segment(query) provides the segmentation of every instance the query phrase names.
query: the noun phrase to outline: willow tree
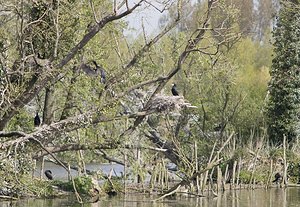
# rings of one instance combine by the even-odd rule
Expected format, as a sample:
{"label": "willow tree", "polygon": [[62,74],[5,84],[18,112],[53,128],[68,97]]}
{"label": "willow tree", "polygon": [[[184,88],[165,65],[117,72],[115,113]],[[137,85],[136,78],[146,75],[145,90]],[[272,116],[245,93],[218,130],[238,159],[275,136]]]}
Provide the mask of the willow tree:
{"label": "willow tree", "polygon": [[300,96],[300,79],[299,75],[300,67],[300,13],[299,11],[300,5],[299,1],[282,1],[277,24],[273,33],[274,39],[274,58],[272,62],[271,76],[271,80],[269,84],[269,99],[267,112],[268,120],[268,129],[270,140],[274,143],[281,143],[285,135],[289,142],[294,141],[299,135],[299,116],[300,102],[299,104]]}

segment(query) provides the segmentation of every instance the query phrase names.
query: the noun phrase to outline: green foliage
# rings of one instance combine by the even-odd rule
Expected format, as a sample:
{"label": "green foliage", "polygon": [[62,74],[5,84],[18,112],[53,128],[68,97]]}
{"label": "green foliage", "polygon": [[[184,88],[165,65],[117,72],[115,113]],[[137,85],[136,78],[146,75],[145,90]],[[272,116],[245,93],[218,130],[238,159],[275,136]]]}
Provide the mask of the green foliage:
{"label": "green foliage", "polygon": [[134,177],[139,176],[141,180],[141,182],[144,182],[146,174],[148,173],[146,168],[145,168],[140,164],[138,162],[134,162],[132,165],[132,172]]}
{"label": "green foliage", "polygon": [[0,184],[1,194],[17,197],[33,195],[40,197],[46,197],[53,196],[54,192],[50,182],[34,178],[32,178],[32,169],[33,165],[31,157],[29,152],[25,153],[22,149],[19,149],[17,154],[10,156],[14,159],[2,159],[0,163]]}
{"label": "green foliage", "polygon": [[281,143],[285,134],[289,142],[295,141],[296,138],[299,134],[299,116],[300,102],[299,104],[300,94],[299,88],[300,86],[300,67],[299,69],[300,61],[300,49],[298,45],[300,44],[300,24],[299,19],[300,17],[299,8],[292,3],[286,2],[282,4],[277,25],[273,34],[274,38],[274,51],[275,55],[272,63],[271,78],[269,85],[269,90],[270,94],[267,109],[268,125],[268,129],[270,140],[275,143]]}
{"label": "green foliage", "polygon": [[289,177],[290,182],[294,183],[298,183],[300,180],[300,160],[299,158],[295,160],[289,162],[289,167],[288,165],[287,173]]}
{"label": "green foliage", "polygon": [[274,148],[276,149],[270,149],[269,154],[270,154],[270,158],[274,160],[281,159],[282,159],[283,155],[283,151],[284,150],[280,149]]}
{"label": "green foliage", "polygon": [[84,194],[88,194],[89,192],[93,187],[92,179],[90,177],[86,176],[82,176],[80,177],[76,177],[74,180],[76,189],[79,193]]}
{"label": "green foliage", "polygon": [[31,131],[35,128],[34,127],[33,117],[36,115],[28,113],[29,112],[24,109],[22,109],[17,115],[13,117],[13,118],[9,123],[8,127],[7,128],[8,130],[17,131],[21,130],[24,131]]}
{"label": "green foliage", "polygon": [[233,160],[239,161],[238,160],[240,157],[243,161],[246,157],[250,156],[249,155],[245,149],[241,147],[237,148],[234,152],[234,156],[233,154],[232,159]]}
{"label": "green foliage", "polygon": [[[103,190],[103,191],[107,193],[112,192],[121,192],[123,187],[123,184],[121,180],[117,178],[112,178],[110,183],[107,179],[101,187]],[[112,185],[111,183],[112,181]]]}
{"label": "green foliage", "polygon": [[251,177],[251,173],[249,172],[250,171],[242,170],[239,175],[240,182],[245,184],[249,184],[250,182]]}
{"label": "green foliage", "polygon": [[48,181],[38,179],[34,179],[26,178],[27,179],[23,179],[23,182],[26,186],[29,192],[27,193],[29,194],[33,193],[35,196],[40,197],[44,197],[46,198],[53,197],[57,196],[56,192],[53,188],[53,183]]}
{"label": "green foliage", "polygon": [[271,56],[271,50],[270,45],[266,43],[262,44],[253,41],[249,38],[244,38],[233,47],[229,54],[230,60],[232,60],[235,65],[236,63],[236,71],[234,85],[235,90],[234,95],[239,96],[241,101],[239,105],[237,114],[232,118],[234,119],[233,123],[235,130],[240,132],[243,137],[247,137],[253,129],[258,129],[264,125],[264,119],[262,111],[267,91],[267,83],[269,79],[269,74],[268,70],[270,66],[270,61],[257,64],[257,57],[263,56],[268,60]]}
{"label": "green foliage", "polygon": [[[93,185],[92,180],[90,177],[86,176],[82,176],[74,178],[75,187],[78,193],[87,195],[90,193],[94,186]],[[57,186],[58,186],[64,190],[67,191],[74,192],[74,186],[72,181],[64,182],[59,181],[55,181]]]}
{"label": "green foliage", "polygon": [[[239,176],[240,182],[243,184],[250,184],[250,181],[252,172],[245,170],[241,170]],[[265,172],[263,173],[255,172],[253,175],[253,180],[255,180],[255,183],[265,183],[267,174]]]}

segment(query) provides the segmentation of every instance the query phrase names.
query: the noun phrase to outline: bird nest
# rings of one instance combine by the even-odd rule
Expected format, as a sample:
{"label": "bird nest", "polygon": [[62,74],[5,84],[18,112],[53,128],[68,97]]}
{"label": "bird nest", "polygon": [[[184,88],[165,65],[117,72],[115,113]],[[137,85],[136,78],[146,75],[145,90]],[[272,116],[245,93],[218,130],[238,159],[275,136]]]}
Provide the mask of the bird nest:
{"label": "bird nest", "polygon": [[197,108],[196,106],[192,106],[190,103],[186,102],[183,96],[170,96],[160,95],[156,95],[153,99],[149,108],[149,110],[154,110],[160,112],[178,111],[184,108]]}

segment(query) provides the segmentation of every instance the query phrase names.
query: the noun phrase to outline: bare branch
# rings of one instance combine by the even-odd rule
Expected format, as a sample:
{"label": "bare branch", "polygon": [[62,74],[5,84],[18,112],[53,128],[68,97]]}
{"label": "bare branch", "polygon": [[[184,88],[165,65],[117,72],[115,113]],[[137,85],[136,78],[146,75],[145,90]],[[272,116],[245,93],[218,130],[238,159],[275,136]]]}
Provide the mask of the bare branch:
{"label": "bare branch", "polygon": [[54,55],[53,55],[55,59],[57,57],[58,45],[60,37],[59,26],[59,16],[60,12],[59,14],[60,8],[60,0],[57,0],[56,18],[54,22],[56,31],[56,35],[55,44],[54,51]]}
{"label": "bare branch", "polygon": [[13,145],[28,141],[30,139],[39,141],[42,143],[47,143],[51,142],[54,138],[58,137],[63,133],[73,131],[80,128],[95,124],[102,122],[108,122],[126,118],[132,118],[143,117],[154,113],[168,111],[183,107],[188,107],[190,103],[185,103],[183,97],[175,97],[161,96],[157,96],[155,100],[154,98],[151,106],[147,110],[138,112],[124,116],[118,116],[108,117],[103,114],[98,110],[89,112],[65,119],[50,125],[44,125],[34,132],[30,134],[18,133],[13,133],[13,135],[7,134],[4,132],[1,134],[8,136],[17,136],[21,138],[8,141],[4,143],[0,144],[0,148],[6,148]]}
{"label": "bare branch", "polygon": [[126,66],[124,67],[123,71],[119,73],[110,79],[109,79],[107,84],[105,87],[106,89],[110,88],[113,84],[117,83],[126,73],[127,75],[128,70],[134,66],[139,60],[150,48],[152,46],[157,42],[166,34],[173,28],[176,26],[179,21],[180,20],[176,20],[176,21],[165,27],[161,33],[160,33],[147,43],[143,48],[139,50]]}
{"label": "bare branch", "polygon": [[173,4],[174,3],[170,0],[166,1],[165,0],[163,8],[161,9],[157,6],[153,4],[153,3],[149,1],[146,1],[144,2],[148,4],[156,10],[160,12],[161,13],[162,13],[170,8]]}
{"label": "bare branch", "polygon": [[8,132],[0,131],[0,137],[21,137],[26,136],[26,134],[22,132],[18,131],[12,131]]}
{"label": "bare branch", "polygon": [[[90,4],[93,14],[94,19],[97,24],[98,22],[98,18],[97,18],[95,10],[94,5],[92,0],[88,1],[90,2]],[[114,12],[114,15],[116,15],[116,12]]]}

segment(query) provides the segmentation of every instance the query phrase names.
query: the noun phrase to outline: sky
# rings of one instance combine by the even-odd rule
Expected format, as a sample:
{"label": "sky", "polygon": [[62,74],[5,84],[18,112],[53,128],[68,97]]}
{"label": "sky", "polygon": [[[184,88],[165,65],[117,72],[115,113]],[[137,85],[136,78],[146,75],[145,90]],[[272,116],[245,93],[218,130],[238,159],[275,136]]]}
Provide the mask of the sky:
{"label": "sky", "polygon": [[[147,4],[143,4],[143,6],[137,8],[132,14],[129,15],[124,19],[128,22],[129,30],[124,31],[125,36],[137,37],[143,33],[142,26],[143,23],[145,30],[147,36],[151,36],[156,33],[157,33],[159,29],[158,22],[159,20],[162,16],[167,14],[167,11],[160,11],[158,10],[163,10],[163,8],[162,4],[158,3],[156,2],[158,1],[149,0],[150,1],[152,5]],[[139,1],[133,0],[129,0],[130,6]],[[173,0],[169,0],[168,2],[174,2]],[[158,0],[161,2],[163,2],[163,0]]]}

